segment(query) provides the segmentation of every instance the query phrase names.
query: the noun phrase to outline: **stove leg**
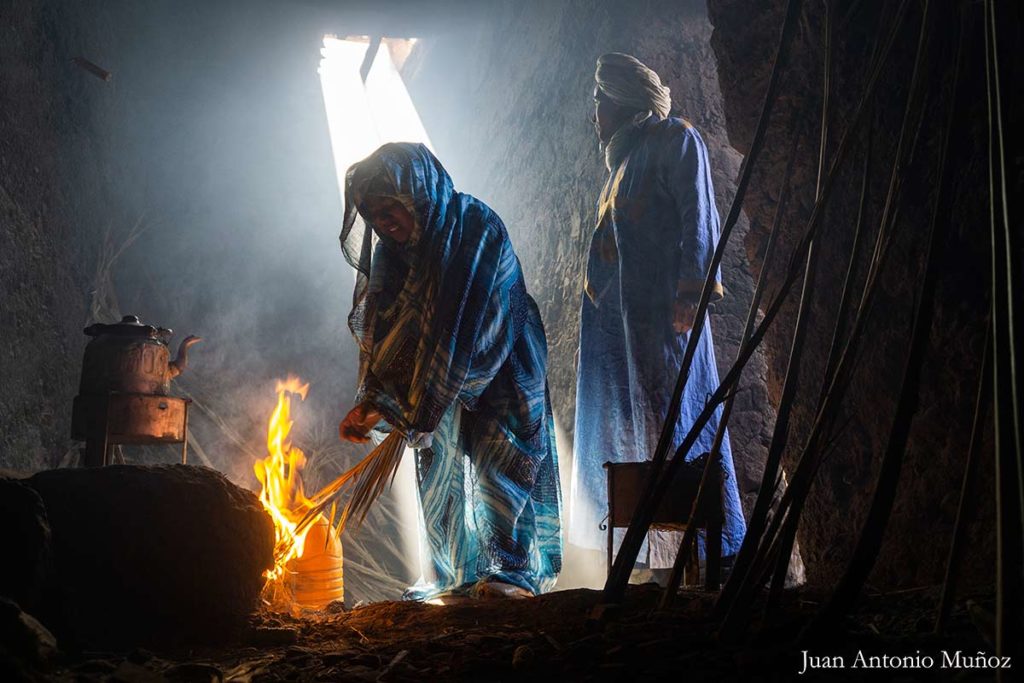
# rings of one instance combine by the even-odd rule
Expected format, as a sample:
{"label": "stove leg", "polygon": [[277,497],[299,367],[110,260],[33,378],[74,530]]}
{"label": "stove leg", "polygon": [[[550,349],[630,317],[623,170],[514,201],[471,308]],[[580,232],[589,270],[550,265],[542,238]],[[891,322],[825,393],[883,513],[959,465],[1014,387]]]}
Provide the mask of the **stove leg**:
{"label": "stove leg", "polygon": [[105,464],[105,440],[101,439],[91,438],[86,440],[85,448],[80,449],[81,456],[80,461],[80,465],[86,467],[97,467]]}
{"label": "stove leg", "polygon": [[102,447],[102,465],[107,466],[111,464],[111,450],[109,425],[110,417],[110,401],[108,397],[106,406]]}
{"label": "stove leg", "polygon": [[184,417],[183,436],[181,456],[181,464],[186,465],[187,463],[188,433],[188,425],[189,401],[186,401],[184,405]]}

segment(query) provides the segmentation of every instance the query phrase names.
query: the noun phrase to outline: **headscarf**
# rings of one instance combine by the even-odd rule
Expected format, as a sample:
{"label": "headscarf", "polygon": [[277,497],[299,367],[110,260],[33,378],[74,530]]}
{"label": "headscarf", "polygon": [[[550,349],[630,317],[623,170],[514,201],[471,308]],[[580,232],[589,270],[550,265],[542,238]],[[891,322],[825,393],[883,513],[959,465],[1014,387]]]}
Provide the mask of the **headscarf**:
{"label": "headscarf", "polygon": [[642,111],[649,111],[659,119],[666,118],[671,108],[670,89],[662,84],[658,74],[631,55],[620,53],[607,53],[598,57],[595,77],[598,88],[613,101],[621,106]]}
{"label": "headscarf", "polygon": [[[431,235],[443,229],[447,206],[455,193],[450,177],[440,163],[424,145],[409,143],[389,143],[382,146],[367,158],[351,166],[346,173],[345,219],[340,239],[345,259],[357,270],[358,276],[369,277],[374,247],[378,241],[393,251],[417,247],[425,234]],[[408,242],[401,246],[387,238],[379,239],[365,219],[361,230],[355,228],[365,199],[370,196],[389,197],[400,201],[413,216],[415,226]]]}
{"label": "headscarf", "polygon": [[622,161],[634,141],[639,123],[652,116],[659,120],[667,117],[671,109],[670,89],[662,84],[658,74],[631,55],[620,53],[607,53],[598,57],[595,79],[599,91],[620,107],[638,111],[632,121],[624,125],[613,135],[606,148],[606,164],[610,170]]}

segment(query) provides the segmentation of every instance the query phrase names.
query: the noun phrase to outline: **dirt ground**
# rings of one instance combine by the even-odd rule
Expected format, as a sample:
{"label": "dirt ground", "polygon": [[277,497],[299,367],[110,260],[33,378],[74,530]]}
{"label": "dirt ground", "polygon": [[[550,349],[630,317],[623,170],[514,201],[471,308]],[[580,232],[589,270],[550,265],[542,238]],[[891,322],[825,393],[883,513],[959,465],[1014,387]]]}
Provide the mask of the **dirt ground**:
{"label": "dirt ground", "polygon": [[[143,683],[154,681],[408,681],[412,682],[445,681],[766,680],[795,680],[804,659],[795,637],[819,604],[812,596],[796,591],[787,594],[766,629],[754,622],[745,643],[727,646],[716,642],[706,615],[715,599],[705,592],[684,592],[670,611],[655,610],[660,593],[655,585],[631,586],[624,607],[597,623],[588,620],[600,598],[600,592],[581,589],[557,592],[529,600],[488,600],[444,607],[406,602],[375,603],[346,611],[339,609],[303,618],[265,612],[253,618],[250,631],[220,646],[123,653],[81,653],[66,658],[38,680]],[[955,611],[945,637],[930,634],[937,594],[934,589],[870,596],[850,624],[845,640],[819,650],[821,654],[843,654],[850,661],[858,649],[868,655],[930,655],[936,659],[935,668],[887,670],[815,670],[800,680],[992,680],[992,671],[941,669],[940,651],[992,652],[962,604]]]}

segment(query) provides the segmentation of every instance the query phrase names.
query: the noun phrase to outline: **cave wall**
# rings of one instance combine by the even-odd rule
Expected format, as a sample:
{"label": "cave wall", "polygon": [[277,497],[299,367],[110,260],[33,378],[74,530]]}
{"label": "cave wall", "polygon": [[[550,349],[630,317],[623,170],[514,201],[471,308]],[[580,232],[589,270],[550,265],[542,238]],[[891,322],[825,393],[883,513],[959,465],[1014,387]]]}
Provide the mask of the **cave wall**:
{"label": "cave wall", "polygon": [[[956,122],[957,143],[949,160],[954,194],[948,232],[938,252],[942,271],[921,392],[890,525],[869,585],[877,589],[940,583],[955,517],[984,345],[987,267],[987,197],[979,142],[984,136],[982,77],[966,77],[975,104],[969,115]],[[951,4],[940,3],[921,65],[929,115],[920,117],[916,149],[901,200],[896,236],[882,273],[882,290],[866,323],[866,338],[857,355],[857,367],[838,422],[842,426],[826,462],[817,475],[798,533],[811,584],[832,585],[844,570],[866,514],[891,425],[908,346],[910,324],[923,269],[923,247],[936,199],[937,163],[951,80],[948,69],[956,44],[951,40]],[[756,163],[745,206],[753,226],[744,239],[756,271],[793,148],[792,189],[781,232],[781,254],[788,255],[803,231],[815,198],[824,71],[824,3],[804,3],[761,158]],[[784,464],[792,470],[813,418],[851,246],[868,137],[861,132],[848,161],[838,169],[837,189],[828,205],[822,235],[816,242],[820,264],[809,307],[809,329]],[[745,152],[752,138],[778,40],[786,1],[752,3],[739,0],[708,0],[714,30],[711,41],[718,63],[729,141]],[[920,6],[914,4],[899,35],[867,117],[871,134],[865,226],[870,254],[890,176],[921,20]],[[865,76],[878,27],[891,28],[896,3],[870,2],[835,5],[831,117],[826,158],[831,160],[865,86]],[[975,585],[991,584],[993,573],[991,442],[984,441],[980,481],[971,496],[970,545],[963,574]],[[779,403],[797,310],[798,286],[765,340],[771,402]],[[769,289],[779,288],[786,258],[768,265]],[[853,272],[855,298],[864,284],[866,258],[860,258]],[[967,58],[968,73],[979,74],[976,52]]]}
{"label": "cave wall", "polygon": [[70,370],[80,354],[80,326],[86,319],[86,293],[91,265],[83,246],[96,237],[76,221],[72,205],[62,187],[63,156],[69,148],[89,146],[64,124],[70,101],[62,86],[67,69],[56,52],[46,24],[53,18],[48,9],[35,0],[4,0],[0,5],[0,162],[0,335],[4,339],[0,355],[0,467],[36,469],[57,464],[67,450],[71,415],[61,400],[74,395],[78,376]]}

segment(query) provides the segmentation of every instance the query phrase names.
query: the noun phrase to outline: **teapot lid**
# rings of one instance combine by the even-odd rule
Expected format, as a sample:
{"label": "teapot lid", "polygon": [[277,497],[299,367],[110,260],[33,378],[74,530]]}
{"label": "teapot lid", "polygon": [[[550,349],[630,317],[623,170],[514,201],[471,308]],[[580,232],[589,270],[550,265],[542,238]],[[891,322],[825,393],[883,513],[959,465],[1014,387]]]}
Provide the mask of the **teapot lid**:
{"label": "teapot lid", "polygon": [[171,329],[156,327],[142,323],[137,315],[125,315],[120,322],[111,324],[99,323],[94,324],[84,329],[84,333],[89,336],[97,336],[109,334],[121,336],[148,338],[168,338],[172,333]]}

